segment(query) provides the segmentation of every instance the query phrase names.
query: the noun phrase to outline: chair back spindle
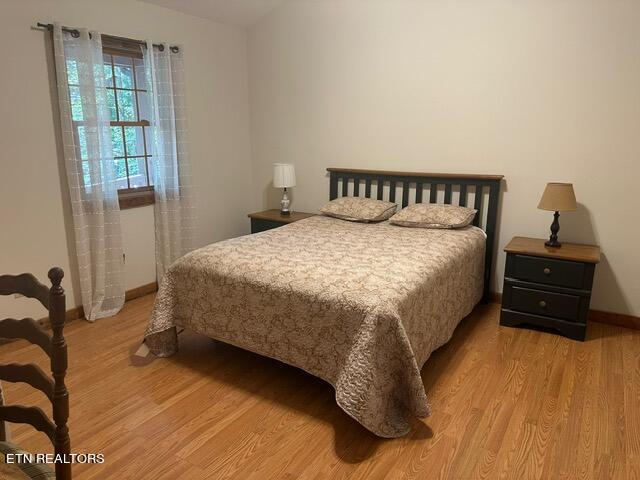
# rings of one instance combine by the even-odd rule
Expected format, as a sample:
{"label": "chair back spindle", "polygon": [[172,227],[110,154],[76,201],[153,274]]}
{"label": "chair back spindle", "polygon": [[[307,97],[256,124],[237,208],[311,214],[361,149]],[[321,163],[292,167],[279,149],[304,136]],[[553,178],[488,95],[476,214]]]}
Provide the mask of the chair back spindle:
{"label": "chair back spindle", "polygon": [[[48,309],[52,335],[46,333],[35,320],[28,318],[18,320],[9,318],[0,320],[0,338],[22,338],[40,347],[50,358],[50,365],[53,379],[48,376],[36,364],[0,364],[0,381],[15,382],[23,382],[43,392],[52,403],[52,421],[39,407],[27,407],[20,405],[5,405],[0,402],[0,440],[5,439],[4,422],[29,424],[46,434],[53,444],[56,457],[70,454],[70,439],[67,424],[69,413],[69,397],[65,379],[68,364],[66,343],[63,333],[66,307],[64,290],[61,285],[64,273],[60,267],[54,267],[47,272],[52,285],[49,289],[37,280],[32,274],[10,275],[0,275],[0,295],[21,294],[29,298],[35,298]],[[55,477],[60,480],[71,480],[71,464],[64,462],[55,462]]]}

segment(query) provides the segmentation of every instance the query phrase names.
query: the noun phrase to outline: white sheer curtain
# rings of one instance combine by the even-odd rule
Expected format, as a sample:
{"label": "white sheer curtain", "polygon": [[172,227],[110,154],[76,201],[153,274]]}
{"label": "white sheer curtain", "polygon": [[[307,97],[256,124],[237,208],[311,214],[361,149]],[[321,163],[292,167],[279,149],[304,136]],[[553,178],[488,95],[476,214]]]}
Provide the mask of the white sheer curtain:
{"label": "white sheer curtain", "polygon": [[85,317],[91,321],[116,314],[121,309],[124,302],[124,273],[120,215],[115,175],[108,106],[105,86],[101,34],[81,29],[77,38],[56,24],[53,31],[54,48],[64,157],[72,207],[82,301]]}
{"label": "white sheer curtain", "polygon": [[155,197],[154,212],[155,218],[156,266],[158,282],[162,279],[165,271],[173,261],[193,249],[194,241],[194,222],[192,190],[192,181],[188,156],[184,74],[182,49],[175,51],[167,45],[155,47],[149,42],[144,50],[145,67],[151,108],[152,155],[151,160]]}

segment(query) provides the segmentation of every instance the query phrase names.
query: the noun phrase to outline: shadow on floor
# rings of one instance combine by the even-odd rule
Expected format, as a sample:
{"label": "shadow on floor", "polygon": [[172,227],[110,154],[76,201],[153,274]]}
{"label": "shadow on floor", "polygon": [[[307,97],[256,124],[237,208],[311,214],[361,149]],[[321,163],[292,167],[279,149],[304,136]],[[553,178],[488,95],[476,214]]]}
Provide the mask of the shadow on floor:
{"label": "shadow on floor", "polygon": [[[208,376],[217,382],[224,383],[270,402],[278,403],[322,422],[332,425],[334,432],[334,451],[340,459],[348,463],[359,463],[372,457],[383,442],[407,442],[431,439],[434,433],[428,424],[428,419],[412,419],[412,428],[407,436],[396,439],[385,439],[376,436],[346,414],[336,403],[334,389],[330,384],[299,369],[272,359],[185,330],[179,335],[180,351],[169,359],[162,359],[151,356],[145,359],[134,357],[140,344],[133,345],[130,350],[132,366],[143,368],[151,362],[166,361],[176,362],[181,366],[197,372],[199,376]],[[440,375],[445,372],[450,361],[456,358],[456,351],[463,346],[478,324],[476,320],[493,306],[481,305],[458,326],[450,342],[436,351],[421,370],[427,394]]]}

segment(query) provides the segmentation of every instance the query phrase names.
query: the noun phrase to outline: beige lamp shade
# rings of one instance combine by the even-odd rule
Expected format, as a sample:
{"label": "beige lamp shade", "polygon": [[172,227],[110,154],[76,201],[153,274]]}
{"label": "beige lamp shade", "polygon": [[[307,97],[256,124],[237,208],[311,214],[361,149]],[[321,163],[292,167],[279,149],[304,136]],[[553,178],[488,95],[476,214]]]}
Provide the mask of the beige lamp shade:
{"label": "beige lamp shade", "polygon": [[540,209],[552,211],[573,211],[577,210],[577,205],[573,185],[569,183],[557,183],[548,183],[539,202],[538,208]]}
{"label": "beige lamp shade", "polygon": [[296,183],[295,173],[294,166],[290,164],[274,163],[273,182],[273,186],[276,188],[283,188],[294,187]]}

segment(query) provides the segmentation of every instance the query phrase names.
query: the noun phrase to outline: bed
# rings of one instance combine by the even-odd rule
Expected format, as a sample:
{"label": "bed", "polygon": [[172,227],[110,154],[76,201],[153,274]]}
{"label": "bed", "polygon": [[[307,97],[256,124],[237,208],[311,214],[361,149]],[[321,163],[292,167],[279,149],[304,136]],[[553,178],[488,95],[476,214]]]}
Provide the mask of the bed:
{"label": "bed", "polygon": [[365,196],[394,201],[398,195],[404,208],[409,202],[454,203],[474,206],[479,212],[473,225],[455,231],[398,227],[387,223],[356,223],[319,215],[271,230],[215,243],[185,255],[170,267],[161,283],[145,337],[149,350],[159,356],[169,356],[178,350],[176,327],[185,328],[298,367],[334,385],[338,406],[365,427],[380,437],[399,437],[409,432],[411,417],[427,417],[431,411],[419,372],[432,353],[450,339],[458,323],[488,294],[501,176],[422,174],[329,168],[331,200],[341,196]]}

